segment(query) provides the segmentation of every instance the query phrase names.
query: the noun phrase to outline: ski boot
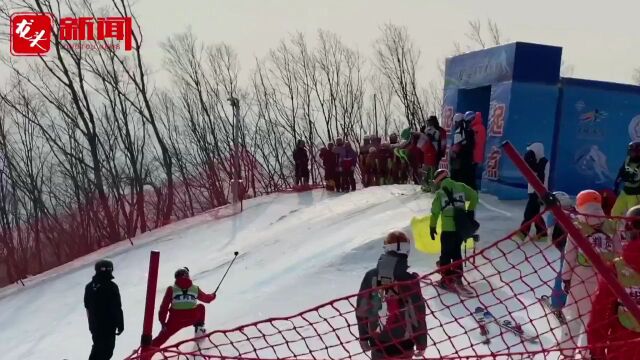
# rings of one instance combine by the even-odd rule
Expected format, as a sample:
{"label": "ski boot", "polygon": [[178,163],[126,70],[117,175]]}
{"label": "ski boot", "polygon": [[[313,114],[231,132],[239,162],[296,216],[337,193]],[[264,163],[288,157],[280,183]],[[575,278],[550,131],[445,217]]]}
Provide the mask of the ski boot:
{"label": "ski boot", "polygon": [[[204,326],[205,325],[194,325],[194,337],[198,338],[203,336],[206,335],[206,330]],[[205,339],[199,339],[196,341],[201,342]]]}

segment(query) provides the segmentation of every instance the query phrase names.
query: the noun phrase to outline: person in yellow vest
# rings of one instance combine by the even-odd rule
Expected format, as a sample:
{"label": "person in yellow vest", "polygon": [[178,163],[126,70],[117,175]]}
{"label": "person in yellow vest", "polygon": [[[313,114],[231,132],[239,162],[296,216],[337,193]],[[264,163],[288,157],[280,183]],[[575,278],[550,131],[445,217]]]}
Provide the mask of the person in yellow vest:
{"label": "person in yellow vest", "polygon": [[640,141],[634,141],[628,144],[628,155],[623,164],[619,170],[615,183],[615,192],[617,193],[620,185],[624,186],[619,194],[611,211],[612,216],[624,216],[627,211],[632,207],[640,204]]}
{"label": "person in yellow vest", "polygon": [[[587,322],[591,313],[592,297],[597,287],[597,280],[596,273],[589,261],[570,236],[566,246],[562,277],[564,285],[564,291],[568,294],[566,305],[563,312],[568,324],[563,329],[559,346],[564,356],[573,358],[575,347],[583,345],[587,341],[584,337]],[[579,214],[574,222],[576,226],[587,239],[593,247],[605,260],[610,261],[614,258],[619,246],[615,245],[616,224],[606,218],[602,207],[602,199],[600,194],[593,190],[584,190],[577,195],[575,208]]]}
{"label": "person in yellow vest", "polygon": [[[601,278],[592,305],[592,312],[598,316],[592,317],[587,326],[587,334],[590,345],[603,344],[591,349],[591,358],[595,360],[599,359],[618,360],[627,360],[640,359],[640,325],[630,312],[619,301],[617,297],[611,290],[607,282]],[[640,304],[640,206],[635,206],[628,210],[626,217],[635,219],[626,221],[626,237],[629,241],[624,247],[621,256],[613,260],[613,267],[620,283],[636,304]]]}
{"label": "person in yellow vest", "polygon": [[174,275],[175,281],[173,285],[167,287],[164,297],[159,309],[158,315],[162,329],[156,338],[152,340],[151,347],[158,348],[162,346],[170,337],[183,328],[190,326],[194,326],[195,336],[200,336],[206,333],[204,326],[205,318],[205,308],[203,304],[198,304],[198,301],[209,303],[216,299],[216,293],[210,294],[204,293],[199,287],[193,284],[189,276],[189,269],[185,267],[177,270]]}

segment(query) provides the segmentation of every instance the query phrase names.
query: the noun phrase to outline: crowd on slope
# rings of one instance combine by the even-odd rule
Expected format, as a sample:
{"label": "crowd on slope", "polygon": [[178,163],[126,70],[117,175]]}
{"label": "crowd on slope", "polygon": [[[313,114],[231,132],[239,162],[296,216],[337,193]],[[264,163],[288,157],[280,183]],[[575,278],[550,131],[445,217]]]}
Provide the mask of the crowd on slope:
{"label": "crowd on slope", "polygon": [[[382,185],[411,183],[422,186],[424,191],[433,191],[433,180],[435,171],[442,166],[450,169],[452,179],[462,182],[477,190],[476,179],[477,166],[483,162],[486,132],[480,113],[469,111],[464,114],[456,114],[453,118],[453,129],[450,135],[441,125],[436,116],[430,116],[419,129],[405,128],[400,135],[392,132],[386,140],[377,135],[368,135],[364,137],[356,152],[356,144],[342,138],[338,138],[322,147],[319,154],[324,172],[325,188],[330,191],[347,192],[356,190],[355,169],[359,169],[362,187]],[[304,140],[298,140],[293,153],[295,172],[295,186],[302,187],[309,185],[309,157]],[[445,158],[449,142],[450,144],[449,158]]]}

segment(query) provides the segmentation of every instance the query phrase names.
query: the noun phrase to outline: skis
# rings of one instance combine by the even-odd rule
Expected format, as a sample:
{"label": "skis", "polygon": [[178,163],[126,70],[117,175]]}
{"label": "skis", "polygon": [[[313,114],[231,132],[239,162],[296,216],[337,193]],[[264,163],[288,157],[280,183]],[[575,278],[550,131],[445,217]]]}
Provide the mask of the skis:
{"label": "skis", "polygon": [[539,343],[539,338],[525,334],[521,326],[517,323],[513,323],[509,320],[505,320],[501,321],[496,318],[491,312],[480,307],[476,308],[476,312],[484,310],[483,314],[486,322],[493,322],[501,328],[509,331],[517,335],[523,340],[532,343]]}
{"label": "skis", "polygon": [[483,337],[483,339],[482,343],[485,344],[489,344],[490,342],[489,334],[484,314],[485,312],[484,308],[478,306],[475,310],[474,314],[473,314],[475,319],[479,326],[480,332],[480,333]]}
{"label": "skis", "polygon": [[566,319],[563,312],[562,313],[562,308],[556,309],[552,306],[550,297],[546,295],[544,295],[539,298],[539,300],[546,309],[559,321],[561,325],[566,325],[567,323]]}

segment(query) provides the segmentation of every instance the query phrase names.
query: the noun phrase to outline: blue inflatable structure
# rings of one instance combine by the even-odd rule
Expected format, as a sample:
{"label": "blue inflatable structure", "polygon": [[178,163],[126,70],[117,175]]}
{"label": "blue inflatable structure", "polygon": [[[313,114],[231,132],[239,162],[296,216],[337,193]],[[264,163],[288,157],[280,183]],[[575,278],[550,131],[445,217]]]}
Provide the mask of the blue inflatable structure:
{"label": "blue inflatable structure", "polygon": [[560,77],[562,47],[518,42],[448,58],[446,62],[442,120],[445,129],[450,130],[454,112],[481,111],[487,130],[487,141],[481,177],[481,190],[503,199],[526,199],[526,181],[508,158],[503,157],[499,146],[502,141],[508,140],[523,153],[528,143],[539,142],[544,143],[546,156],[551,161],[550,188],[574,195],[584,189],[612,188],[614,179],[626,155],[626,146],[630,141],[640,139],[640,86]]}

